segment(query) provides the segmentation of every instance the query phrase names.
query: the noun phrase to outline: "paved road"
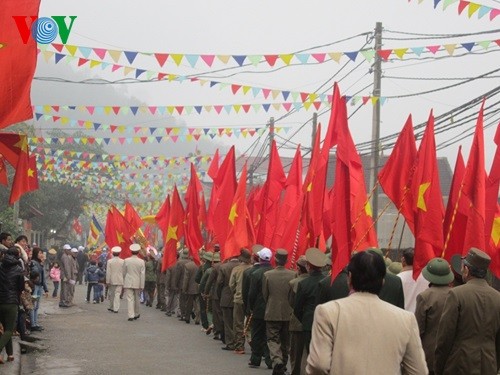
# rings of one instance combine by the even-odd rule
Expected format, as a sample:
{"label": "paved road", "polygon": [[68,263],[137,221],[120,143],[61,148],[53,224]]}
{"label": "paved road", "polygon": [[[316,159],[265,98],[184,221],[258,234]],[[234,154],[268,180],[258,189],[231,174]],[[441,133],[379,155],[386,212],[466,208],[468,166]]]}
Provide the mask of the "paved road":
{"label": "paved road", "polygon": [[239,355],[221,350],[222,344],[201,332],[201,326],[182,322],[173,317],[168,317],[155,308],[141,306],[141,317],[137,321],[127,322],[126,301],[122,299],[122,307],[118,315],[107,311],[107,301],[103,304],[88,304],[84,302],[86,287],[77,285],[75,299],[76,307],[61,310],[57,305],[57,300],[50,298],[42,300],[42,311],[46,313],[40,317],[40,321],[46,330],[34,333],[48,349],[44,351],[31,353],[23,356],[22,374],[51,375],[67,375],[94,374],[105,375],[146,374],[151,375],[162,374],[173,375],[182,374],[247,375],[272,374],[263,364],[260,369],[250,369],[247,365],[249,354]]}

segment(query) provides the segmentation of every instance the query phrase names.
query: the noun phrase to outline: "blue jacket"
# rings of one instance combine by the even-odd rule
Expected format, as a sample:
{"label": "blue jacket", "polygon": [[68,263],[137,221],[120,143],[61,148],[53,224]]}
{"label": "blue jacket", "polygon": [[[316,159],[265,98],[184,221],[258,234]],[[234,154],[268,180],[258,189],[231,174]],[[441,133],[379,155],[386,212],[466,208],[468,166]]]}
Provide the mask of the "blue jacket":
{"label": "blue jacket", "polygon": [[105,275],[103,271],[96,265],[91,265],[86,269],[85,274],[85,278],[88,283],[98,283],[100,279],[104,277]]}

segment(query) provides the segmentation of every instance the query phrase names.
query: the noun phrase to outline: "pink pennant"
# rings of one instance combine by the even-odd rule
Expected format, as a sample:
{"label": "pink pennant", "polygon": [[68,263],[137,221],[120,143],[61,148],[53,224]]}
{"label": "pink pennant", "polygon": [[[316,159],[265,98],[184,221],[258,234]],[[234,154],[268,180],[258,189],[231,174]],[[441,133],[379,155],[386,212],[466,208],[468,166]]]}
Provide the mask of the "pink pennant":
{"label": "pink pennant", "polygon": [[248,113],[251,107],[251,105],[247,104],[243,104],[242,107],[245,113]]}
{"label": "pink pennant", "polygon": [[188,132],[191,136],[193,133],[193,132],[197,129],[193,128],[188,128]]}
{"label": "pink pennant", "polygon": [[86,108],[89,113],[89,114],[93,115],[94,113],[95,107],[93,106],[86,106]]}
{"label": "pink pennant", "polygon": [[165,129],[168,136],[169,134],[170,136],[170,134],[172,130],[172,128],[167,128]]}
{"label": "pink pennant", "polygon": [[317,62],[322,63],[324,62],[326,57],[326,53],[319,53],[315,54],[311,54],[311,55]]}
{"label": "pink pennant", "polygon": [[125,138],[123,137],[119,137],[118,140],[121,145],[123,145],[125,141]]}
{"label": "pink pennant", "polygon": [[78,124],[81,128],[84,124],[84,121],[82,120],[78,120]]}
{"label": "pink pennant", "polygon": [[254,129],[248,129],[248,133],[252,136],[254,136],[256,132],[256,130]]}
{"label": "pink pennant", "polygon": [[215,56],[216,55],[200,55],[201,59],[210,67],[212,66]]}
{"label": "pink pennant", "polygon": [[155,114],[157,110],[157,106],[149,106],[148,108],[151,113],[152,114],[154,115]]}
{"label": "pink pennant", "polygon": [[213,106],[217,113],[218,114],[220,114],[221,110],[222,112],[223,106],[221,105],[215,105]]}
{"label": "pink pennant", "polygon": [[193,136],[197,142],[200,138],[200,134],[197,134],[193,135]]}
{"label": "pink pennant", "polygon": [[262,89],[262,91],[264,98],[266,98],[267,99],[271,92],[271,90],[269,89]]}
{"label": "pink pennant", "polygon": [[73,137],[69,137],[66,139],[67,143],[73,144],[74,142],[74,141]]}
{"label": "pink pennant", "polygon": [[178,138],[178,136],[172,136],[171,138],[174,142],[175,144],[177,142]]}
{"label": "pink pennant", "polygon": [[283,103],[283,107],[286,111],[290,111],[292,104],[293,103]]}
{"label": "pink pennant", "polygon": [[226,130],[223,128],[219,128],[218,131],[220,137],[224,132]]}
{"label": "pink pennant", "polygon": [[458,8],[458,14],[460,15],[467,6],[469,6],[470,2],[468,1],[466,1],[460,0]]}
{"label": "pink pennant", "polygon": [[137,134],[141,129],[142,128],[137,126],[132,129],[134,129],[134,133]]}
{"label": "pink pennant", "polygon": [[276,62],[279,57],[278,55],[264,55],[265,60],[267,61],[270,66],[274,66]]}
{"label": "pink pennant", "polygon": [[93,51],[101,60],[104,59],[107,51],[105,49],[99,48],[93,48]]}
{"label": "pink pennant", "polygon": [[169,56],[169,54],[167,54],[155,53],[156,54],[153,54],[162,68]]}
{"label": "pink pennant", "polygon": [[370,97],[368,96],[363,96],[362,99],[363,104],[366,105],[367,103],[370,99]]}
{"label": "pink pennant", "polygon": [[426,48],[433,54],[434,54],[439,50],[441,46],[437,45],[433,46],[427,46]]}
{"label": "pink pennant", "polygon": [[121,68],[122,66],[115,64],[113,64],[111,71],[114,72]]}
{"label": "pink pennant", "polygon": [[[490,21],[491,21],[496,18],[496,17],[500,15],[500,9],[492,9],[490,12]],[[497,43],[498,45],[498,40],[496,41]],[[499,45],[500,47],[500,44]]]}

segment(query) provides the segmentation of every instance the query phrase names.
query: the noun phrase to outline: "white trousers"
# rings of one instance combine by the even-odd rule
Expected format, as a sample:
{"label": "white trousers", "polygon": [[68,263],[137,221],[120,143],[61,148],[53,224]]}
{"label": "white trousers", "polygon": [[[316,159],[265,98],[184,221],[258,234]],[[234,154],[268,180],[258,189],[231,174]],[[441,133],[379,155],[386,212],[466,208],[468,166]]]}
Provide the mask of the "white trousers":
{"label": "white trousers", "polygon": [[110,302],[109,307],[112,310],[116,312],[119,311],[120,305],[120,297],[123,287],[122,285],[109,285],[108,288],[108,297]]}
{"label": "white trousers", "polygon": [[128,312],[128,316],[129,318],[133,318],[139,315],[140,297],[140,289],[127,289],[129,288],[125,289],[125,293],[127,300]]}

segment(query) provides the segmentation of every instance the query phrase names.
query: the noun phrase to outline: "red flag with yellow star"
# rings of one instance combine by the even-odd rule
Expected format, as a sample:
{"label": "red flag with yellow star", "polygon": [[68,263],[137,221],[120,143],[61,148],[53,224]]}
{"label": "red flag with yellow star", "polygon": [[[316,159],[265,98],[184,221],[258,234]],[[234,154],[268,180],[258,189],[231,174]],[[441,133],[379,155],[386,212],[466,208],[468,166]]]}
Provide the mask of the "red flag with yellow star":
{"label": "red flag with yellow star", "polygon": [[5,185],[3,186],[8,186],[8,179],[6,167],[3,155],[0,154],[0,184]]}
{"label": "red flag with yellow star", "polygon": [[36,156],[34,155],[30,155],[29,158],[28,177],[29,191],[33,191],[39,189],[38,176],[36,162]]}
{"label": "red flag with yellow star", "polygon": [[492,259],[491,263],[490,268],[494,275],[498,278],[500,278],[500,206],[497,202],[496,211],[494,216],[489,239],[489,250],[488,252]]}
{"label": "red flag with yellow star", "polygon": [[[495,225],[498,225],[497,230],[500,228],[500,224],[496,224],[498,219],[497,212],[498,214],[498,195],[500,183],[500,123],[499,123],[495,134],[494,141],[497,146],[496,151],[486,183],[486,204],[485,231],[489,239],[491,233],[500,233],[500,232],[495,232]],[[493,254],[492,258],[497,255]],[[500,267],[500,259],[499,263],[498,267]]]}
{"label": "red flag with yellow star", "polygon": [[[212,186],[210,197],[209,205],[207,209],[206,218],[206,227],[208,232],[212,234],[215,233],[214,226],[215,228],[214,219],[215,208],[217,204],[217,187],[215,183]],[[219,170],[219,150],[217,149],[215,153],[207,173],[212,180],[215,181]]]}
{"label": "red flag with yellow star", "polygon": [[142,219],[141,218],[135,209],[129,201],[126,201],[125,206],[124,216],[126,220],[130,225],[134,234],[142,227],[143,223]]}
{"label": "red flag with yellow star", "polygon": [[230,209],[228,217],[229,227],[227,238],[225,242],[225,246],[221,252],[222,258],[225,259],[240,255],[240,249],[245,248],[249,249],[255,242],[255,236],[249,212],[246,203],[246,190],[247,166],[245,162],[240,178]]}
{"label": "red flag with yellow star", "polygon": [[438,170],[434,132],[434,117],[431,111],[423,137],[419,147],[411,188],[411,196],[414,213],[415,233],[415,246],[413,270],[413,277],[416,279],[424,266],[433,258],[441,255],[444,244],[443,228],[444,210]]}
{"label": "red flag with yellow star", "polygon": [[454,254],[463,254],[464,239],[467,223],[467,214],[470,206],[470,202],[466,196],[460,193],[465,172],[465,163],[463,159],[460,146],[458,152],[452,181],[443,225],[446,248],[444,250],[444,258],[449,261]]}
{"label": "red flag with yellow star", "polygon": [[9,163],[15,168],[22,153],[28,153],[28,145],[27,136],[23,134],[7,133],[2,133],[0,136],[0,154],[2,154],[7,162]]}
{"label": "red flag with yellow star", "polygon": [[184,223],[184,209],[176,186],[174,186],[174,190],[172,194],[172,199],[166,237],[165,241],[163,258],[162,263],[162,272],[164,271],[172,265],[176,263],[177,255],[177,244],[185,232],[183,231]]}
{"label": "red flag with yellow star", "polygon": [[235,166],[235,149],[233,145],[221,165],[216,177],[214,180],[214,185],[217,190],[216,204],[213,216],[214,231],[216,240],[218,241],[222,252],[224,251],[224,245],[227,235],[229,227],[229,223],[227,219],[231,208],[231,204],[235,193],[237,184]]}
{"label": "red flag with yellow star", "polygon": [[475,247],[485,251],[486,247],[487,238],[489,238],[485,231],[486,201],[486,178],[484,154],[483,117],[484,107],[484,100],[483,100],[478,117],[474,136],[466,168],[463,184],[463,194],[469,198],[470,202],[464,244],[464,251],[468,251],[471,247]]}
{"label": "red flag with yellow star", "polygon": [[379,173],[378,178],[380,185],[388,197],[403,216],[412,232],[414,231],[414,219],[410,189],[411,180],[413,175],[415,162],[417,155],[417,151],[413,129],[412,119],[411,114],[407,120],[386,163]]}
{"label": "red flag with yellow star", "polygon": [[366,191],[363,168],[361,158],[357,151],[348,127],[346,101],[341,99],[338,105],[335,123],[337,138],[337,156],[333,198],[332,199],[333,210],[332,214],[333,220],[333,234],[335,243],[332,247],[332,280],[346,266],[349,261],[352,251],[359,251],[378,247],[377,237],[374,229],[371,210]]}
{"label": "red flag with yellow star", "polygon": [[202,193],[201,184],[199,180],[193,163],[191,163],[191,176],[185,198],[186,203],[187,201],[186,212],[185,238],[190,254],[197,265],[200,265],[199,250],[203,244],[203,238],[201,232],[201,224],[199,219],[200,209],[200,193]]}
{"label": "red flag with yellow star", "polygon": [[[1,46],[0,51],[0,129],[19,122],[31,119],[33,115],[30,98],[30,92],[37,59],[37,44],[30,31],[35,19],[38,15],[40,0],[3,0],[0,15],[0,42]],[[13,19],[15,15],[19,19]]]}
{"label": "red flag with yellow star", "polygon": [[271,246],[273,234],[278,220],[278,216],[279,201],[286,182],[286,178],[276,144],[276,140],[272,140],[269,162],[266,182],[263,187],[262,204],[260,208],[261,216],[257,233],[257,242],[262,245],[267,247]]}
{"label": "red flag with yellow star", "polygon": [[132,243],[133,229],[119,210],[113,205],[108,211],[105,230],[105,242],[110,247],[119,246],[123,249],[120,254],[120,258],[124,259],[132,256],[129,247]]}
{"label": "red flag with yellow star", "polygon": [[158,212],[155,217],[155,220],[158,226],[162,232],[163,234],[162,238],[163,240],[163,244],[165,244],[167,235],[167,231],[168,227],[170,210],[170,195],[167,195],[167,196],[163,204]]}

